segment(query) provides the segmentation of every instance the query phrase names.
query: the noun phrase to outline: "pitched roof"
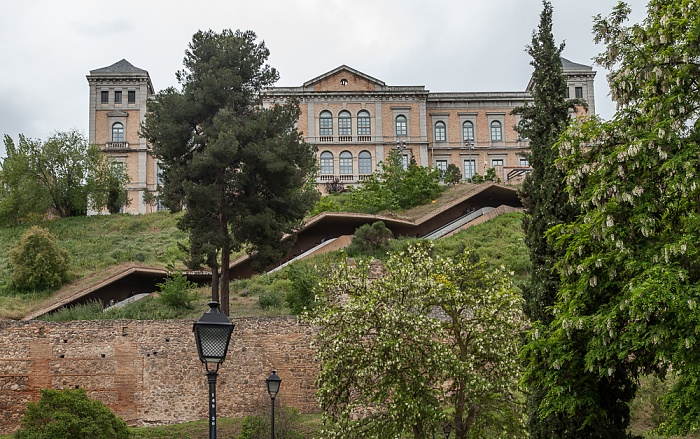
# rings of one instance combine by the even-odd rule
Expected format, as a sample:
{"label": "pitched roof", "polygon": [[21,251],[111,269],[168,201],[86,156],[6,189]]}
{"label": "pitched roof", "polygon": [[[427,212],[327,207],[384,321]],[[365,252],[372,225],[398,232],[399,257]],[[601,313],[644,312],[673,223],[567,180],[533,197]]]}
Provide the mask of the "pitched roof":
{"label": "pitched roof", "polygon": [[303,87],[308,87],[321,80],[331,76],[341,71],[347,71],[352,74],[363,78],[382,87],[386,84],[382,81],[365,74],[346,65],[342,65],[330,71],[308,81],[303,84]]}
{"label": "pitched roof", "polygon": [[148,75],[147,71],[134,66],[125,59],[122,59],[113,65],[89,71],[91,75],[98,74],[119,74],[142,75]]}
{"label": "pitched roof", "polygon": [[560,57],[562,64],[563,69],[566,70],[579,69],[592,70],[592,67],[586,65],[575,63],[566,59],[562,57]]}

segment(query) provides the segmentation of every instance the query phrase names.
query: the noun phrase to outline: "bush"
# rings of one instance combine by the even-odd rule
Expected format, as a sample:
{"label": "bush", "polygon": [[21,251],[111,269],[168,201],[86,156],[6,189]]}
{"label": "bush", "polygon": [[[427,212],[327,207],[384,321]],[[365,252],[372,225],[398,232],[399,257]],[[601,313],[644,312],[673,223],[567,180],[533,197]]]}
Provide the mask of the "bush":
{"label": "bush", "polygon": [[9,252],[10,274],[11,285],[17,290],[26,291],[55,290],[68,280],[69,258],[67,252],[59,248],[55,237],[46,229],[34,225],[24,233],[18,243]]}
{"label": "bush", "polygon": [[[278,402],[275,412],[275,439],[303,439],[305,436],[298,432],[300,415],[297,409],[289,407],[283,406]],[[258,409],[259,414],[246,416],[243,420],[241,426],[241,432],[237,439],[266,439],[270,437],[270,419],[268,415],[269,407],[265,404],[261,404]]]}
{"label": "bush", "polygon": [[315,302],[315,296],[319,280],[314,269],[307,265],[297,263],[291,265],[287,271],[287,276],[291,283],[290,290],[285,296],[285,300],[292,315],[300,315],[306,309],[312,309]]}
{"label": "bush", "polygon": [[356,229],[351,243],[346,249],[346,253],[350,256],[364,255],[369,256],[381,256],[381,253],[385,253],[389,240],[393,238],[393,233],[385,225],[382,221],[377,221],[371,225],[365,224]]}
{"label": "bush", "polygon": [[176,309],[183,308],[192,309],[192,303],[199,297],[193,290],[198,286],[190,281],[180,272],[176,272],[169,275],[164,282],[156,284],[159,289],[160,300],[165,304]]}
{"label": "bush", "polygon": [[454,163],[450,163],[447,167],[446,171],[443,176],[443,179],[445,183],[453,185],[457,184],[462,178],[462,175],[458,167]]}
{"label": "bush", "polygon": [[59,439],[125,439],[130,437],[126,423],[115,415],[110,409],[98,401],[89,399],[84,389],[70,390],[62,390],[42,389],[40,401],[28,403],[26,413],[21,422],[20,428],[14,435],[14,439],[40,439],[44,438]]}
{"label": "bush", "polygon": [[281,294],[275,291],[267,290],[261,292],[258,298],[258,303],[262,310],[267,310],[273,308],[282,308],[282,298]]}

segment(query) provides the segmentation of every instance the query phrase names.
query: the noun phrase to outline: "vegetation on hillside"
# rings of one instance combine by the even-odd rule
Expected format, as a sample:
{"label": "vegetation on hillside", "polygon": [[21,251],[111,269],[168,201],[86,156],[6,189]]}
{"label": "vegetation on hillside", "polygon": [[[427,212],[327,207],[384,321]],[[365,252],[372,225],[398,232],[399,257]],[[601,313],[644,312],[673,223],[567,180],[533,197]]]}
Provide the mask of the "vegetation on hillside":
{"label": "vegetation on hillside", "polygon": [[54,216],[65,217],[85,215],[89,208],[98,211],[108,208],[112,211],[117,211],[128,202],[125,186],[128,182],[128,178],[122,166],[115,166],[99,149],[96,145],[89,145],[84,135],[74,130],[64,132],[57,132],[43,142],[20,135],[18,142],[6,135],[4,140],[7,156],[0,165],[0,225],[5,226],[23,224],[42,218]]}

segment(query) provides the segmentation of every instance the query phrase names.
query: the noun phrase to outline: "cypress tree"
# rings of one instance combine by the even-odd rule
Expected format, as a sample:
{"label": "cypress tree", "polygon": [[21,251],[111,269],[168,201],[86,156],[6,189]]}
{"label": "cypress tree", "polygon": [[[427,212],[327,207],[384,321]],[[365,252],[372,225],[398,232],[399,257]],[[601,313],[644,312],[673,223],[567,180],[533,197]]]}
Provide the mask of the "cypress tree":
{"label": "cypress tree", "polygon": [[[563,70],[561,55],[565,44],[556,45],[552,31],[552,7],[550,2],[544,0],[538,29],[533,33],[531,45],[526,46],[534,67],[532,95],[534,104],[516,108],[513,113],[521,115],[521,120],[516,128],[520,136],[530,140],[529,162],[533,170],[526,178],[520,195],[526,210],[523,223],[531,264],[531,280],[524,290],[524,311],[542,338],[546,338],[554,317],[550,309],[556,302],[561,283],[559,272],[555,268],[556,262],[563,257],[564,249],[557,249],[552,241],[547,239],[546,233],[555,225],[575,222],[579,211],[569,202],[563,173],[554,165],[559,155],[556,143],[569,126],[570,110],[585,103],[579,100],[569,100],[566,95],[567,83]],[[578,378],[576,389],[569,390],[593,401],[596,408],[594,416],[599,422],[589,423],[590,418],[581,413],[574,413],[566,407],[549,408],[544,412],[542,403],[548,390],[557,383],[546,382],[542,371],[554,366],[535,349],[525,347],[524,354],[527,370],[528,404],[528,428],[531,439],[576,438],[628,438],[629,411],[627,403],[634,394],[634,387],[624,375],[612,376],[602,379],[584,368],[585,339],[571,340]]]}

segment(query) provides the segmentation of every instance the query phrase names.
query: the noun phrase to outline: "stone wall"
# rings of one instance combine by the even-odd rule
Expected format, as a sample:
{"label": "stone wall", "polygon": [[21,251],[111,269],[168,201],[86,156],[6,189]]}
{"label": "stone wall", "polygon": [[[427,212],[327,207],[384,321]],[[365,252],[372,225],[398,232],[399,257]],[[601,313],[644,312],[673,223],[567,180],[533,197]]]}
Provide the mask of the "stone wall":
{"label": "stone wall", "polygon": [[[177,423],[207,418],[207,375],[197,356],[191,320],[151,321],[84,321],[64,323],[0,321],[0,434],[9,433],[17,428],[27,402],[38,400],[42,388],[85,388],[90,396],[100,400],[131,425],[147,425]],[[217,384],[217,415],[227,417],[256,413],[262,401],[269,401],[264,381],[275,368],[282,381],[279,397],[283,404],[294,407],[305,413],[319,411],[315,396],[315,381],[318,371],[311,345],[314,329],[300,324],[292,317],[233,319],[235,326],[227,358],[221,367]]]}

